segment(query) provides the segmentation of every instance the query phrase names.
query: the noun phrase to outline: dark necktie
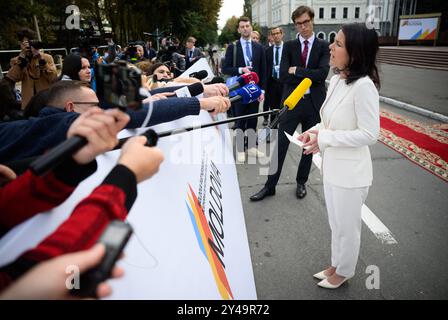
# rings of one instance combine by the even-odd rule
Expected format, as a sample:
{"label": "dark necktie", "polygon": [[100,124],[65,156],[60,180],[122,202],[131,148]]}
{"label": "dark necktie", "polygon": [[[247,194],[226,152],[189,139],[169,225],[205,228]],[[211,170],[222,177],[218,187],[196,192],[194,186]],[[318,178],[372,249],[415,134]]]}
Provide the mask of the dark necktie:
{"label": "dark necktie", "polygon": [[189,53],[189,58],[192,58],[193,51],[190,50]]}
{"label": "dark necktie", "polygon": [[[274,47],[276,48],[275,55],[275,66],[278,66],[279,64],[279,53],[280,47]],[[274,73],[273,71],[274,77],[275,79],[279,79],[279,76],[277,72],[274,67]]]}
{"label": "dark necktie", "polygon": [[306,67],[306,62],[308,54],[308,40],[305,40],[304,43],[304,48],[302,52],[301,59],[302,65],[305,69]]}
{"label": "dark necktie", "polygon": [[275,65],[279,65],[279,51],[280,47],[276,47],[275,58]]}

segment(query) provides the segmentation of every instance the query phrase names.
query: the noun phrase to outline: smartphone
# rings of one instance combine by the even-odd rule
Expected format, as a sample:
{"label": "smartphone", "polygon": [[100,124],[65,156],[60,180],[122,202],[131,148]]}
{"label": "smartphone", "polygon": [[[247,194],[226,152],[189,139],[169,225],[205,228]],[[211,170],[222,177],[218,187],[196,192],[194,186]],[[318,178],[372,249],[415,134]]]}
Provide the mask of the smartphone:
{"label": "smartphone", "polygon": [[105,64],[98,64],[95,74],[97,85],[97,94],[100,101],[103,102],[112,107],[117,107],[123,111],[129,108],[133,110],[137,110],[141,108],[143,98],[140,94],[142,72],[136,68],[128,68],[125,62],[121,63]]}
{"label": "smartphone", "polygon": [[98,241],[100,243],[105,244],[106,252],[100,263],[95,267],[82,274],[80,280],[80,285],[78,289],[72,289],[71,292],[74,295],[84,297],[97,297],[96,292],[98,284],[108,279],[111,275],[112,269],[130,238],[133,232],[132,226],[120,220],[113,220],[106,228]]}

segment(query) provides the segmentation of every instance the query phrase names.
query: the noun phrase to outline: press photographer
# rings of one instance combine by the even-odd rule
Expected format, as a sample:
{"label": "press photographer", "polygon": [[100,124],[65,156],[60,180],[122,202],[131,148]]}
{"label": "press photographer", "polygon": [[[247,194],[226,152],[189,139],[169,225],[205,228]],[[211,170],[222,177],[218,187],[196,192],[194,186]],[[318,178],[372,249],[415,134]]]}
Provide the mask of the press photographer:
{"label": "press photographer", "polygon": [[144,56],[145,53],[144,50],[143,44],[137,41],[133,42],[130,42],[127,47],[125,51],[121,54],[117,56],[116,61],[121,60],[127,61],[129,63],[135,64],[146,60]]}
{"label": "press photographer", "polygon": [[23,29],[17,33],[17,34],[21,50],[19,56],[12,58],[10,62],[11,67],[6,76],[10,80],[15,83],[21,81],[21,86],[22,100],[21,104],[23,108],[34,95],[43,90],[48,88],[57,78],[57,71],[52,56],[44,53],[40,50],[44,47],[40,41],[35,40],[35,32],[29,29]]}

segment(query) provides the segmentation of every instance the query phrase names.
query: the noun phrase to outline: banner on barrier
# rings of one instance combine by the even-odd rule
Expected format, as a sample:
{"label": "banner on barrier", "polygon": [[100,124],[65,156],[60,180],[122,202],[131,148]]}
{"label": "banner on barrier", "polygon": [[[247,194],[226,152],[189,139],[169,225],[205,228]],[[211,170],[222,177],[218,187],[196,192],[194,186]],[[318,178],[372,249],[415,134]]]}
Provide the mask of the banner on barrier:
{"label": "banner on barrier", "polygon": [[[125,257],[119,263],[125,270],[125,277],[110,281],[113,288],[112,299],[256,299],[256,291],[241,199],[235,165],[233,159],[231,138],[226,126],[221,126],[192,131],[160,139],[158,145],[164,153],[165,159],[156,175],[138,186],[138,196],[127,218],[135,232],[125,250]],[[98,157],[98,169],[96,173],[81,183],[72,195],[62,205],[47,213],[40,214],[18,226],[0,240],[0,264],[3,265],[13,260],[23,252],[35,246],[58,227],[66,219],[77,203],[90,194],[101,182],[116,163],[121,151],[113,151]],[[211,117],[206,111],[197,116],[192,116],[154,127],[157,132],[189,126],[194,122],[200,123],[211,122]],[[121,138],[137,132],[126,130],[121,133]]]}

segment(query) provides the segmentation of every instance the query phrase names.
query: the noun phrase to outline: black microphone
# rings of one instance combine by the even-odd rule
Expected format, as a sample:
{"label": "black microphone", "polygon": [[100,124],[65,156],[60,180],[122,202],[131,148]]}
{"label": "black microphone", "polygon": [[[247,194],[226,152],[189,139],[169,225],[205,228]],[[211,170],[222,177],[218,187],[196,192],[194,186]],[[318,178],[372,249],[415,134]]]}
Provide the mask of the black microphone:
{"label": "black microphone", "polygon": [[30,167],[33,173],[39,176],[44,174],[67,158],[87,144],[88,142],[86,138],[79,136],[73,136],[68,139],[47,152],[41,156],[31,163]]}
{"label": "black microphone", "polygon": [[[79,136],[73,136],[68,139],[55,147],[31,163],[30,167],[34,174],[41,176],[59,164],[68,157],[70,156],[87,144],[88,142],[86,138]],[[193,97],[203,93],[204,89],[202,83],[194,83],[194,84],[181,88],[175,91],[177,97]]]}
{"label": "black microphone", "polygon": [[198,82],[187,86],[185,86],[181,88],[174,91],[177,97],[194,97],[203,93],[204,89],[202,83]]}
{"label": "black microphone", "polygon": [[205,79],[206,77],[207,79],[208,73],[206,70],[202,70],[200,71],[194,72],[189,75],[190,78],[195,78],[201,80]]}
{"label": "black microphone", "polygon": [[208,84],[224,83],[226,83],[226,82],[223,77],[213,77],[213,79],[209,82],[205,83]]}

